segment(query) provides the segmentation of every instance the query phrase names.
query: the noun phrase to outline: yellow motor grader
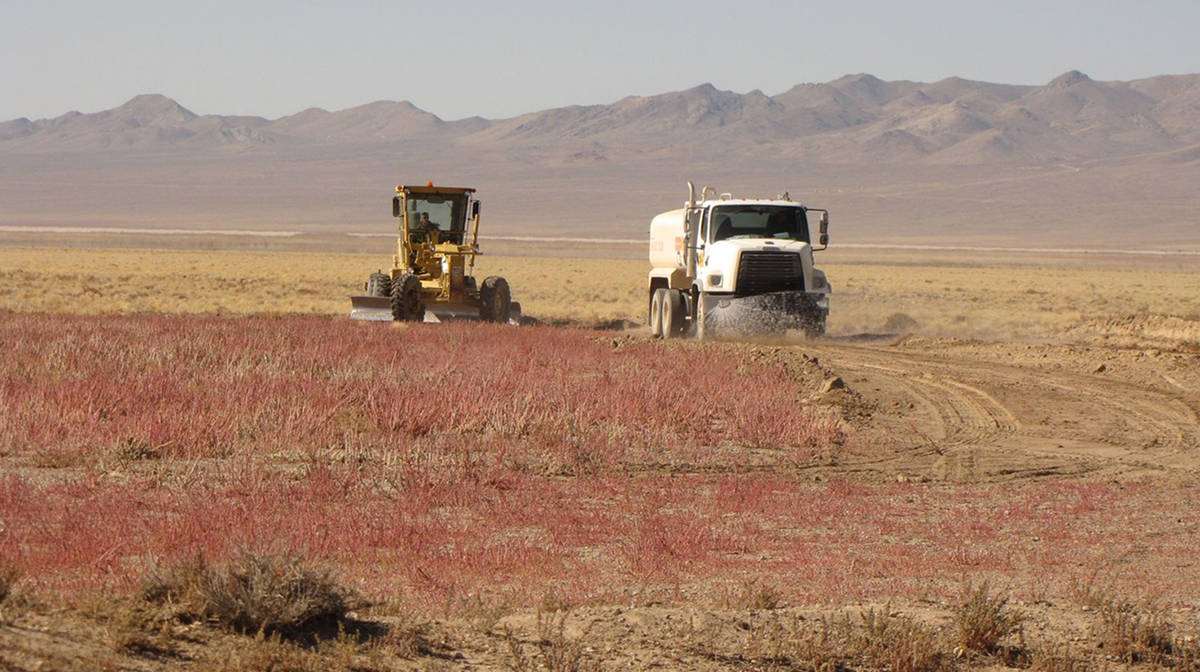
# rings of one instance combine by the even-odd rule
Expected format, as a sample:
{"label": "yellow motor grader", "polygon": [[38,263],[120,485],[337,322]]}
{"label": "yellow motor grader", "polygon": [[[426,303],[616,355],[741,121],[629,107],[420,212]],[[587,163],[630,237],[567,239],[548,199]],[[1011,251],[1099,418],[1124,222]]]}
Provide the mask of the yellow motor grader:
{"label": "yellow motor grader", "polygon": [[351,296],[351,319],[438,322],[453,319],[474,319],[501,323],[520,322],[520,304],[512,301],[508,283],[503,277],[491,276],[478,283],[473,275],[475,258],[479,253],[478,242],[481,202],[473,197],[474,188],[434,186],[431,182],[424,186],[397,186],[392,202],[392,214],[398,221],[399,236],[390,271],[371,273],[364,286],[364,295]]}

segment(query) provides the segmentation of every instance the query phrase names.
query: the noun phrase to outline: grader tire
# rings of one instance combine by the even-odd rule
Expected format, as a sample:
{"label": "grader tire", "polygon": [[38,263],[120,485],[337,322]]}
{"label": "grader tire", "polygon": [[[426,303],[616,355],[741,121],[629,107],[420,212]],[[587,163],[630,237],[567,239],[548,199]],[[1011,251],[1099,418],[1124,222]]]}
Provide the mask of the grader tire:
{"label": "grader tire", "polygon": [[365,291],[368,296],[379,297],[389,297],[391,294],[391,279],[387,274],[379,273],[372,273],[367,280],[365,287]]}
{"label": "grader tire", "polygon": [[425,308],[421,295],[421,284],[419,278],[412,274],[405,274],[392,283],[391,290],[391,308],[394,321],[424,321]]}
{"label": "grader tire", "polygon": [[495,276],[486,277],[480,287],[480,317],[484,322],[507,323],[511,315],[511,296],[508,283],[503,277]]}

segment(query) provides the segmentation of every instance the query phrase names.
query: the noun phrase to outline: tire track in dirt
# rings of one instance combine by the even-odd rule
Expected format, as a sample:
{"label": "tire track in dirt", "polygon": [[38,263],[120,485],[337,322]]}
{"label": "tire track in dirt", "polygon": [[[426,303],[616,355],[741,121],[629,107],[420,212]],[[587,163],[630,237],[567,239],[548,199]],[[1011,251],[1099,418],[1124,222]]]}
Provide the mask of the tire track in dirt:
{"label": "tire track in dirt", "polygon": [[[872,408],[871,418],[855,428],[874,449],[891,449],[895,454],[889,465],[898,472],[916,472],[928,478],[949,478],[952,471],[967,479],[989,479],[1097,471],[1128,473],[1172,469],[1200,471],[1200,424],[1189,398],[1141,385],[1063,370],[1054,371],[964,356],[908,352],[899,347],[822,341],[795,347],[820,356],[821,362],[843,378]],[[922,448],[932,448],[939,458],[930,458]]]}
{"label": "tire track in dirt", "polygon": [[841,365],[849,371],[866,370],[881,372],[897,380],[924,406],[932,410],[938,424],[939,443],[944,446],[968,445],[985,439],[998,431],[1014,428],[1011,413],[998,404],[982,403],[971,394],[980,392],[964,384],[948,378],[938,380],[927,371],[918,371],[870,363]]}

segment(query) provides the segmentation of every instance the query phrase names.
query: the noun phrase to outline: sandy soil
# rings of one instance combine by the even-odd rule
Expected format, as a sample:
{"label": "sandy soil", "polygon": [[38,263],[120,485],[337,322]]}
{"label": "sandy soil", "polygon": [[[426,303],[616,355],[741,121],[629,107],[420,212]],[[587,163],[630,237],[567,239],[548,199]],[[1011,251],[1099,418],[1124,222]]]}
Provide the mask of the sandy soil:
{"label": "sandy soil", "polygon": [[909,336],[889,345],[836,338],[802,347],[841,377],[869,410],[857,425],[859,441],[874,445],[873,455],[890,446],[896,457],[863,467],[901,478],[965,481],[1016,479],[1054,475],[1096,473],[1112,477],[1195,474],[1200,463],[1200,355],[1194,352],[1111,348],[1083,345],[993,343]]}

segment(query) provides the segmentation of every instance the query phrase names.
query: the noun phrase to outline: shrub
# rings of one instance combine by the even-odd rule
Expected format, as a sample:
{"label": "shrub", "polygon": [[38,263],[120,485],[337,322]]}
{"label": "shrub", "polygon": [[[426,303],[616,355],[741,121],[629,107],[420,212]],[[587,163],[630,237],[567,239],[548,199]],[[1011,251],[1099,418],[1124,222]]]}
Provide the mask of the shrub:
{"label": "shrub", "polygon": [[537,639],[533,655],[527,655],[525,645],[510,630],[506,631],[505,639],[507,643],[509,656],[509,668],[515,672],[532,672],[545,669],[550,672],[590,672],[602,669],[598,663],[588,658],[585,654],[586,647],[582,636],[578,638],[570,638],[565,633],[565,624],[568,612],[558,612],[558,616],[538,614],[537,623]]}
{"label": "shrub", "polygon": [[985,580],[978,588],[974,588],[969,584],[965,586],[961,601],[954,610],[954,621],[957,629],[958,643],[963,649],[986,653],[995,653],[1001,640],[1018,630],[1023,620],[1023,616],[1007,608],[1007,598],[989,595],[989,584]]}
{"label": "shrub", "polygon": [[822,617],[816,629],[804,626],[798,619],[790,628],[779,627],[777,621],[762,637],[765,641],[761,659],[783,669],[821,671],[860,669],[876,669],[897,672],[943,672],[953,669],[953,661],[946,651],[945,644],[939,632],[913,619],[890,615],[884,610],[868,609],[856,619],[847,614]]}
{"label": "shrub", "polygon": [[358,594],[337,584],[329,569],[312,565],[299,556],[272,556],[243,551],[232,562],[217,566],[208,566],[199,561],[184,563],[163,572],[152,572],[143,588],[143,596],[150,601],[161,603],[178,603],[182,608],[181,615],[204,615],[238,632],[278,633],[288,636],[298,635],[309,628],[343,621],[348,611],[366,605]]}
{"label": "shrub", "polygon": [[1101,640],[1106,653],[1128,663],[1140,663],[1163,664],[1169,661],[1174,652],[1173,626],[1166,619],[1161,609],[1147,604],[1140,605],[1128,600],[1109,599],[1099,609],[1102,631]]}
{"label": "shrub", "polygon": [[939,672],[950,669],[952,665],[936,631],[912,619],[894,616],[871,610],[862,615],[862,627],[851,641],[850,650],[856,659],[871,668],[886,669],[896,672]]}
{"label": "shrub", "polygon": [[173,616],[187,622],[201,618],[205,613],[205,603],[203,595],[203,587],[209,576],[209,568],[202,558],[198,557],[193,559],[171,565],[164,569],[153,566],[143,579],[140,596],[144,601],[168,606]]}
{"label": "shrub", "polygon": [[9,597],[15,595],[15,585],[21,576],[21,572],[16,567],[0,565],[0,605],[2,605],[7,601]]}
{"label": "shrub", "polygon": [[22,575],[21,571],[15,567],[0,563],[0,625],[4,625],[19,613],[24,605],[24,601],[17,591],[16,586]]}

